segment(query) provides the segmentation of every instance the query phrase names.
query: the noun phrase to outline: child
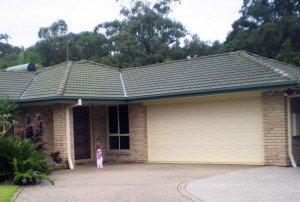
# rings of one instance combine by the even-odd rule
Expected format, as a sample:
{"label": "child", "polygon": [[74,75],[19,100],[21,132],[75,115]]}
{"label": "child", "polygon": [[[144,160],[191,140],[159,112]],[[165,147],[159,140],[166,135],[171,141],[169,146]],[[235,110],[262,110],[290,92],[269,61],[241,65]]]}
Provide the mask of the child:
{"label": "child", "polygon": [[99,172],[97,171],[102,171],[103,169],[103,157],[102,155],[101,144],[99,143],[96,144],[97,149],[96,153],[97,163],[97,170],[95,171]]}

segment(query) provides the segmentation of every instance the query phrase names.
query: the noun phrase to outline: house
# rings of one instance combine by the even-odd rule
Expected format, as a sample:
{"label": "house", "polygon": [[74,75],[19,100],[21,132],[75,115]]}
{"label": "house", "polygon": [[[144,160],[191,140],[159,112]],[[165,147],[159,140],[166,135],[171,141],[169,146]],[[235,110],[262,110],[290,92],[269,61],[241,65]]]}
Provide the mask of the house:
{"label": "house", "polygon": [[[299,86],[300,70],[296,67],[248,53],[243,51],[234,52],[133,68],[118,69],[87,61],[67,62],[35,72],[14,72],[0,71],[0,95],[7,95],[20,104],[21,118],[27,113],[41,113],[44,121],[46,147],[48,151],[60,151],[62,158],[68,161],[71,169],[75,163],[87,162],[95,159],[95,144],[101,141],[106,161],[131,162],[164,162],[244,164],[288,166],[300,164],[300,95]],[[24,121],[19,119],[15,129],[21,127]]]}

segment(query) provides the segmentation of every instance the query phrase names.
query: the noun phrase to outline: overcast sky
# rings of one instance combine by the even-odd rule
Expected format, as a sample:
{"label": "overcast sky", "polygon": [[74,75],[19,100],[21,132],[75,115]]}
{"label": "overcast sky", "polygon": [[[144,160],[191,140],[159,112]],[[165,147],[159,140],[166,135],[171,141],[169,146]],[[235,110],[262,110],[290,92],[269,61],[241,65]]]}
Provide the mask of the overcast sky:
{"label": "overcast sky", "polygon": [[[1,9],[0,16],[0,33],[6,33],[11,37],[9,43],[14,45],[28,47],[34,44],[38,39],[37,33],[40,27],[45,27],[49,26],[54,22],[60,19],[64,19],[68,25],[69,31],[74,33],[78,33],[82,31],[92,31],[97,24],[107,21],[111,21],[120,18],[119,14],[120,6],[115,0],[0,0]],[[185,26],[187,30],[194,34],[198,34],[201,40],[208,40],[212,42],[216,40],[223,42],[231,29],[231,25],[240,15],[239,11],[242,5],[243,0],[181,0],[181,4],[175,5],[173,13],[168,16],[180,22]]]}

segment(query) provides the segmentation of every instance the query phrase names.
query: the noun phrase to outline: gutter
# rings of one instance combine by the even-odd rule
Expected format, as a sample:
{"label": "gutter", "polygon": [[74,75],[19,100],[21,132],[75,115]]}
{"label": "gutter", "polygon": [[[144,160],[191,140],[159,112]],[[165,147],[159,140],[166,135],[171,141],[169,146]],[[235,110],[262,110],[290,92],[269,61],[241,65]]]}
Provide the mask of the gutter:
{"label": "gutter", "polygon": [[298,96],[300,95],[296,96],[291,95],[293,96],[288,96],[287,99],[287,108],[288,114],[287,112],[288,124],[288,151],[289,157],[291,161],[292,166],[296,168],[297,166],[292,150],[293,149],[292,140],[291,123],[291,105],[290,107],[291,98],[296,97],[300,97]]}
{"label": "gutter", "polygon": [[69,106],[66,107],[66,131],[67,147],[67,156],[68,164],[70,169],[74,169],[74,166],[72,161],[71,150],[71,141],[70,124],[70,109],[77,106],[81,106],[82,105],[82,101],[83,100],[79,99],[76,101],[78,102],[73,105]]}

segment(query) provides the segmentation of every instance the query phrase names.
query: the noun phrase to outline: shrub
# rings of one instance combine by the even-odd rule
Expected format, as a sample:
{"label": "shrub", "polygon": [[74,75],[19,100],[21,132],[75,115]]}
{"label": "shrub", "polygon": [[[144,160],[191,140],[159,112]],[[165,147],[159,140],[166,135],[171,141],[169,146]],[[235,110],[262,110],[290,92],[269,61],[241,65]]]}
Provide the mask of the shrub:
{"label": "shrub", "polygon": [[35,143],[39,143],[38,144],[37,150],[41,150],[44,144],[45,144],[42,137],[43,135],[43,123],[41,115],[39,114],[36,115],[36,123],[34,124],[32,124],[31,118],[29,114],[26,114],[25,119],[25,126],[23,129],[19,129],[19,130],[15,132],[15,135],[22,138],[26,138],[31,140]]}
{"label": "shrub", "polygon": [[5,138],[0,138],[0,175],[6,179],[12,180],[16,184],[21,184],[25,182],[29,183],[32,182],[36,182],[42,179],[47,179],[51,184],[53,181],[43,174],[41,174],[47,170],[47,164],[44,153],[40,151],[37,151],[38,144],[31,141],[32,140],[10,137]]}
{"label": "shrub", "polygon": [[13,116],[13,112],[17,109],[18,105],[15,103],[10,101],[9,97],[5,96],[3,96],[1,100],[0,98],[0,137],[5,135],[8,130],[13,126],[15,122]]}
{"label": "shrub", "polygon": [[60,152],[58,151],[56,152],[52,152],[51,151],[50,156],[55,163],[59,164],[63,161],[62,160],[60,156]]}

